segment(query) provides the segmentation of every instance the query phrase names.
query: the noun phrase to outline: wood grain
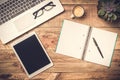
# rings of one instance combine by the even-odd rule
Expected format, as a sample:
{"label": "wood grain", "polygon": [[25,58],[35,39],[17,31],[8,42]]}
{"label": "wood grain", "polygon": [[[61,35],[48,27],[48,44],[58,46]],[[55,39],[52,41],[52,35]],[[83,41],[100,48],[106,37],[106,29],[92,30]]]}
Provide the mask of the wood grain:
{"label": "wood grain", "polygon": [[62,4],[76,4],[74,5],[79,4],[97,4],[97,0],[60,0]]}
{"label": "wood grain", "polygon": [[[44,23],[33,29],[27,33],[26,34],[31,33],[29,32],[35,31],[37,34],[42,43],[52,60],[54,64],[54,66],[39,74],[31,79],[28,78],[23,69],[20,63],[14,53],[10,45],[13,41],[5,45],[4,46],[0,40],[0,80],[43,80],[120,80],[120,37],[120,22],[112,23],[107,22],[103,20],[97,16],[97,0],[61,0],[61,4],[62,3],[65,10],[63,13]],[[93,27],[118,33],[118,37],[114,53],[112,60],[111,66],[109,67],[107,67],[96,64],[90,62],[84,61],[70,57],[55,53],[56,48],[60,33],[62,27],[62,23],[64,19],[67,19],[76,22],[89,25]],[[70,18],[72,9],[76,4],[80,4],[85,10],[85,14],[82,18],[78,19],[72,19]],[[24,36],[24,35],[21,36],[17,38],[18,39]]]}

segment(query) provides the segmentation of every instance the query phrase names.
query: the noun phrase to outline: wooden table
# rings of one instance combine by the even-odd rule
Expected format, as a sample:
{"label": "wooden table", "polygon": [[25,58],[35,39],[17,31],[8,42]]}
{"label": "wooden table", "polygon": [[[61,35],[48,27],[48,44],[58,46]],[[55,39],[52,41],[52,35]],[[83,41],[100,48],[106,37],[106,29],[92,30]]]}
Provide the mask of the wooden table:
{"label": "wooden table", "polygon": [[[97,0],[61,0],[61,4],[62,3],[65,10],[63,13],[50,20],[36,28],[28,32],[34,31],[36,32],[38,36],[41,40],[46,50],[50,56],[54,64],[54,66],[47,70],[43,72],[32,78],[32,79],[43,80],[120,80],[120,35],[120,22],[113,24],[106,22],[98,17],[97,14],[97,7],[96,9],[97,4]],[[118,33],[118,38],[114,53],[113,59],[112,60],[112,64],[110,68],[92,63],[84,61],[66,56],[59,54],[55,53],[56,46],[58,41],[58,39],[61,29],[62,22],[64,19],[68,19],[79,23],[86,24],[102,29]],[[27,76],[24,71],[14,53],[11,47],[9,42],[7,45],[3,45],[1,41],[0,44],[0,80],[6,80],[10,79],[12,80],[14,79],[25,80],[23,79],[28,80]],[[85,15],[83,18],[77,19],[70,19],[72,7],[76,5],[77,4],[79,4],[84,7],[85,11]],[[24,36],[23,34],[21,37]],[[19,36],[18,40],[20,38]]]}

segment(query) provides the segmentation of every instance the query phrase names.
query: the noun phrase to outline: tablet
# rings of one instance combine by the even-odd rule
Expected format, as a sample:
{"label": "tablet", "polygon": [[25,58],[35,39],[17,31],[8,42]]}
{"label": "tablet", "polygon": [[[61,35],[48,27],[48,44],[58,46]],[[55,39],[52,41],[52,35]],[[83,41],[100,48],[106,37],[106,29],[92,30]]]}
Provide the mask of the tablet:
{"label": "tablet", "polygon": [[38,38],[36,34],[35,33],[35,32],[28,34],[20,39],[11,44],[12,47],[16,55],[22,66],[29,78],[30,78],[47,69],[52,66],[53,66],[53,64],[50,58],[44,48],[41,42]]}

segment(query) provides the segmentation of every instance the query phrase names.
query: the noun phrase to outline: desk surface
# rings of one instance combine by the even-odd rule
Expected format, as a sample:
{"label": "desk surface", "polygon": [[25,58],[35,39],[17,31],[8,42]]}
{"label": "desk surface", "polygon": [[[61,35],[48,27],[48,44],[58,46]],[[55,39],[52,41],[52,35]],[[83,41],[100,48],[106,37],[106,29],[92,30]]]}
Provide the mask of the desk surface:
{"label": "desk surface", "polygon": [[[61,4],[62,2],[64,9],[65,7],[65,12],[43,24],[36,28],[30,31],[35,31],[42,42],[45,48],[52,59],[54,66],[47,70],[42,73],[38,74],[37,76],[33,77],[33,79],[46,80],[120,80],[120,36],[119,38],[120,32],[120,22],[118,23],[113,24],[106,22],[98,17],[97,14],[97,7],[96,9],[97,4],[97,0],[61,0]],[[73,21],[85,24],[88,24],[92,26],[106,30],[119,33],[118,34],[118,38],[114,53],[114,55],[112,60],[112,64],[110,68],[92,63],[69,57],[58,54],[55,53],[55,49],[57,44],[59,35],[61,30],[61,26],[62,22],[64,19],[68,19]],[[27,76],[24,71],[14,53],[11,47],[10,48],[10,43],[6,45],[3,45],[1,41],[0,44],[0,80],[15,79],[28,79]],[[71,19],[70,17],[72,8],[77,4],[79,4],[84,7],[85,11],[85,15],[83,18],[79,19]]]}

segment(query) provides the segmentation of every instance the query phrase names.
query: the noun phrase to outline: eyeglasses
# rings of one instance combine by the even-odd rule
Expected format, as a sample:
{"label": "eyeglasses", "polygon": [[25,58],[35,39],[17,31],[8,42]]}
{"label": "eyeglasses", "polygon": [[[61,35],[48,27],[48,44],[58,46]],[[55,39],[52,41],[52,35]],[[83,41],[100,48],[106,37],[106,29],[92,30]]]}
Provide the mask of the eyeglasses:
{"label": "eyeglasses", "polygon": [[38,17],[42,16],[44,12],[43,10],[48,11],[52,9],[52,8],[56,6],[56,5],[53,4],[53,2],[50,2],[44,6],[33,13],[34,17],[35,15],[34,19],[36,19]]}

